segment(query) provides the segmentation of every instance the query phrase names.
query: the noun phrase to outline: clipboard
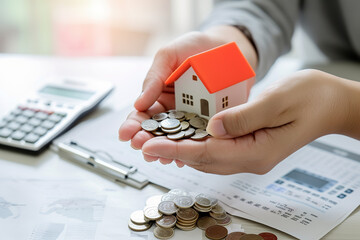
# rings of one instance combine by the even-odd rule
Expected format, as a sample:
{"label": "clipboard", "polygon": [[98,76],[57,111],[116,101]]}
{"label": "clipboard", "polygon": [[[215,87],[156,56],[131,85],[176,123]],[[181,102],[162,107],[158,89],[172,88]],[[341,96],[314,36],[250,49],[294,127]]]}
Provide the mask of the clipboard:
{"label": "clipboard", "polygon": [[[140,152],[131,148],[129,143],[120,142],[117,137],[117,131],[120,125],[127,115],[130,110],[126,109],[120,111],[108,113],[93,119],[85,120],[57,139],[52,143],[51,148],[62,158],[73,161],[82,166],[88,169],[107,176],[115,180],[136,188],[141,189],[149,183],[148,177],[141,171],[141,165],[145,162],[142,157]],[[127,146],[116,147],[121,144],[126,144]],[[120,150],[118,149],[126,149],[126,151]]]}

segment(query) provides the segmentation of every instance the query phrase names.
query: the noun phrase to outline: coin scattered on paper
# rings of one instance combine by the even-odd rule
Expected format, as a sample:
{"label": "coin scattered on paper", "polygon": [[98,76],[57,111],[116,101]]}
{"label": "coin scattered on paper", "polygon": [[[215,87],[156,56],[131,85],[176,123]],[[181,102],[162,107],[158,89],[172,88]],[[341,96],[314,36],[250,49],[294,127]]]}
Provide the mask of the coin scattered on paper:
{"label": "coin scattered on paper", "polygon": [[[219,204],[217,199],[205,194],[200,194],[179,189],[173,189],[162,195],[155,195],[147,198],[146,205],[143,210],[138,210],[131,213],[128,226],[132,231],[147,231],[156,221],[156,226],[153,230],[154,236],[159,239],[168,239],[174,236],[175,230],[189,231],[193,230],[197,227],[205,231],[205,236],[209,239],[218,239],[233,240],[237,239],[246,240],[277,240],[277,236],[273,233],[265,232],[258,234],[248,234],[244,232],[234,232],[228,233],[226,226],[231,223],[231,216],[227,214],[223,207]],[[179,117],[182,115],[173,115]],[[156,117],[161,119],[161,116]]]}

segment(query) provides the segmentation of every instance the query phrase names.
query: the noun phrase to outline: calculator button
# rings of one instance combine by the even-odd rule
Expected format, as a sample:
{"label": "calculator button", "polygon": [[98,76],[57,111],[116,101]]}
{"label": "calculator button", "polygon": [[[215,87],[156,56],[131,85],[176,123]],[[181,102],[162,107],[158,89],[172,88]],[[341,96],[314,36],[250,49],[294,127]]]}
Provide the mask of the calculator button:
{"label": "calculator button", "polygon": [[12,115],[17,116],[21,114],[22,112],[22,110],[18,108],[11,112]]}
{"label": "calculator button", "polygon": [[0,128],[2,128],[6,126],[7,122],[6,122],[2,120],[0,122]]}
{"label": "calculator button", "polygon": [[353,189],[348,189],[344,191],[346,192],[344,193],[348,193],[349,194],[353,192]]}
{"label": "calculator button", "polygon": [[29,143],[35,143],[40,137],[40,136],[33,133],[31,133],[27,135],[24,140]]}
{"label": "calculator button", "polygon": [[33,134],[34,133],[41,136],[45,135],[47,133],[47,129],[41,127],[37,127],[33,130]]}
{"label": "calculator button", "polygon": [[23,111],[22,114],[24,116],[30,118],[34,116],[35,114],[36,113],[32,110],[28,110],[30,109]]}
{"label": "calculator button", "polygon": [[56,114],[52,114],[48,119],[50,121],[57,123],[61,121],[62,117]]}
{"label": "calculator button", "polygon": [[28,121],[28,118],[21,115],[17,116],[14,120],[16,122],[20,124],[23,124]]}
{"label": "calculator button", "polygon": [[55,123],[47,120],[46,119],[43,123],[42,121],[41,127],[48,129],[50,129],[54,127],[55,125]]}
{"label": "calculator button", "polygon": [[31,124],[29,125],[35,126],[35,127],[40,125],[42,121],[40,121],[40,120],[35,118],[31,118],[28,122],[28,124]]}
{"label": "calculator button", "polygon": [[38,112],[35,114],[35,118],[42,120],[48,119],[47,118],[48,116],[49,115],[43,112]]}
{"label": "calculator button", "polygon": [[25,133],[21,131],[16,131],[11,134],[11,138],[14,140],[20,140],[24,138],[25,137]]}
{"label": "calculator button", "polygon": [[55,114],[58,115],[62,117],[66,117],[67,115],[68,114],[63,112],[59,112]]}
{"label": "calculator button", "polygon": [[13,131],[12,130],[7,128],[4,128],[0,130],[0,137],[6,138],[10,136],[10,135]]}
{"label": "calculator button", "polygon": [[341,199],[345,198],[346,196],[346,194],[339,194],[337,197]]}
{"label": "calculator button", "polygon": [[20,129],[22,131],[26,133],[27,133],[31,132],[34,128],[34,127],[28,124],[25,124],[21,126]]}
{"label": "calculator button", "polygon": [[11,114],[6,116],[2,119],[5,121],[9,122],[14,120],[15,116]]}
{"label": "calculator button", "polygon": [[8,122],[7,128],[12,129],[10,130],[15,130],[19,129],[21,125],[18,123],[14,122],[10,122],[9,124]]}

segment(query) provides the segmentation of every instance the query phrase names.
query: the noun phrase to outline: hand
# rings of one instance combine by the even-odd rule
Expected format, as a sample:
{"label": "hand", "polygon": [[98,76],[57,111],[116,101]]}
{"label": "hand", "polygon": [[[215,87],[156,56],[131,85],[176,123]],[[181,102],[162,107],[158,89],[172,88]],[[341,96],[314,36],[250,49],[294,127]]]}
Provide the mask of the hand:
{"label": "hand", "polygon": [[150,160],[161,159],[175,159],[180,167],[183,163],[201,171],[220,174],[232,174],[242,172],[248,172],[263,174],[272,169],[275,165],[298,149],[317,138],[330,133],[344,133],[350,110],[349,106],[348,92],[344,82],[351,82],[316,70],[306,70],[298,72],[284,80],[273,85],[253,101],[221,112],[212,117],[209,122],[207,130],[213,137],[197,142],[192,140],[170,141],[163,137],[158,137],[148,140],[142,147],[144,157]]}
{"label": "hand", "polygon": [[[243,51],[243,53],[255,69],[257,61],[256,52],[246,37],[239,31],[235,28],[227,26],[212,28],[203,33],[199,32],[194,32],[184,35],[160,50],[156,55],[153,63],[149,71],[143,84],[143,88],[142,93],[136,101],[134,105],[136,110],[131,113],[119,129],[119,139],[123,141],[127,141],[131,140],[132,147],[136,149],[141,149],[144,143],[153,137],[150,133],[141,130],[141,122],[149,118],[156,113],[163,112],[167,110],[175,108],[175,101],[173,87],[165,87],[164,82],[177,67],[188,57],[197,53],[213,48],[231,41],[236,41],[238,45]],[[161,162],[166,163],[172,160],[160,159]],[[154,160],[149,156],[144,158],[148,160]]]}

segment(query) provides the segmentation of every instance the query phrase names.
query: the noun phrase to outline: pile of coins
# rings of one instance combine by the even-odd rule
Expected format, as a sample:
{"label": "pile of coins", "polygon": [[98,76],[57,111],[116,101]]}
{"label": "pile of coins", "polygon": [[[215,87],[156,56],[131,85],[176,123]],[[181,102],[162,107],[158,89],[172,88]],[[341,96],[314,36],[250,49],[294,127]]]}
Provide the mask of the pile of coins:
{"label": "pile of coins", "polygon": [[144,120],[141,124],[142,129],[151,133],[156,136],[161,136],[166,135],[168,139],[175,140],[190,138],[194,140],[202,140],[209,136],[206,130],[208,120],[200,117],[194,113],[188,113],[183,111],[169,110],[168,112],[164,112],[153,115],[151,119]]}
{"label": "pile of coins", "polygon": [[128,226],[132,231],[143,231],[147,230],[156,222],[156,226],[153,231],[154,236],[159,239],[169,239],[175,234],[175,227],[184,231],[191,231],[197,227],[205,231],[205,236],[210,239],[214,240],[219,239],[233,240],[237,239],[246,240],[278,240],[275,234],[266,232],[258,234],[247,234],[243,232],[235,232],[229,233],[225,226],[231,224],[231,218],[219,203],[217,199],[211,197],[204,194],[198,194],[178,189],[174,189],[163,195],[157,195],[147,198],[145,209],[135,211],[131,214]]}

